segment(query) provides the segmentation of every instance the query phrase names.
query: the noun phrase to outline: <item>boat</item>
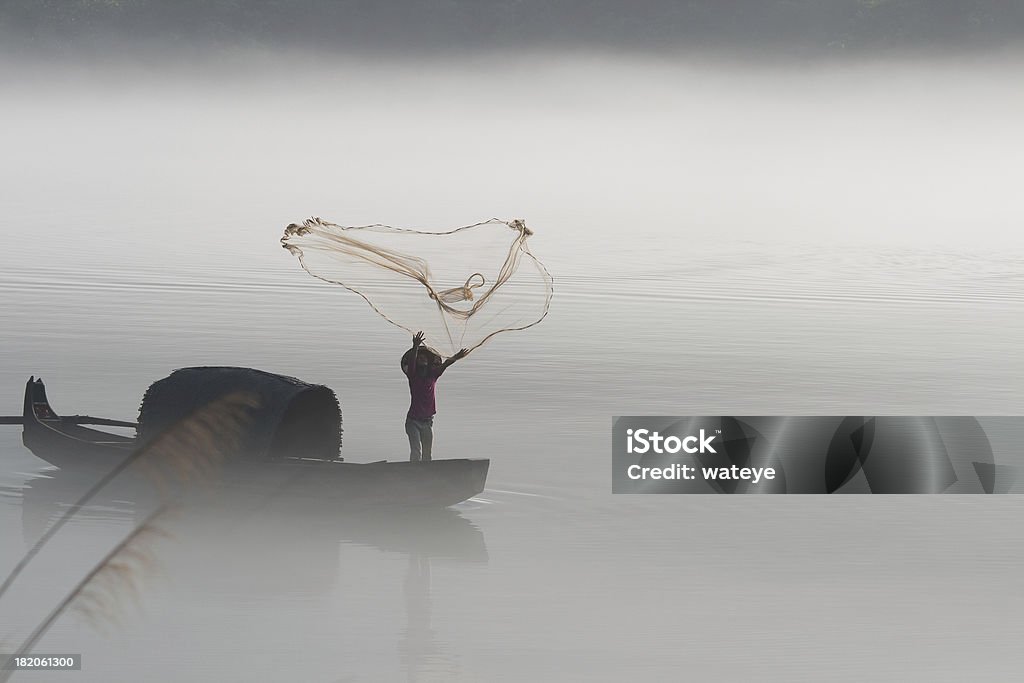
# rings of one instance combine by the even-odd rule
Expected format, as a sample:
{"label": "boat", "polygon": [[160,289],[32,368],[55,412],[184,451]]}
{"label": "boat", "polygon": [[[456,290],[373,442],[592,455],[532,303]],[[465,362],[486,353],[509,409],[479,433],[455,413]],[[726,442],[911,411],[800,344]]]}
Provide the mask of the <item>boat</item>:
{"label": "boat", "polygon": [[30,377],[25,387],[23,414],[23,444],[40,458],[59,468],[65,468],[86,463],[91,466],[114,466],[131,453],[135,445],[135,439],[129,436],[105,432],[87,427],[82,425],[103,425],[130,428],[137,428],[135,423],[82,416],[60,416],[50,406],[42,379]]}
{"label": "boat", "polygon": [[[328,500],[338,505],[359,507],[371,505],[445,507],[463,502],[483,491],[489,467],[489,459],[444,459],[425,462],[389,461],[354,463],[341,459],[341,412],[334,392],[323,386],[249,368],[216,367],[212,368],[184,368],[151,385],[142,402],[138,423],[79,415],[62,416],[51,407],[42,378],[30,377],[25,387],[23,415],[19,418],[4,418],[2,422],[23,424],[23,443],[36,456],[60,469],[87,469],[106,473],[151,448],[161,437],[225,397],[243,395],[257,398],[244,428],[233,444],[236,452],[219,467],[219,485],[260,495],[300,494],[295,499]],[[134,436],[98,430],[97,425],[136,431]]]}

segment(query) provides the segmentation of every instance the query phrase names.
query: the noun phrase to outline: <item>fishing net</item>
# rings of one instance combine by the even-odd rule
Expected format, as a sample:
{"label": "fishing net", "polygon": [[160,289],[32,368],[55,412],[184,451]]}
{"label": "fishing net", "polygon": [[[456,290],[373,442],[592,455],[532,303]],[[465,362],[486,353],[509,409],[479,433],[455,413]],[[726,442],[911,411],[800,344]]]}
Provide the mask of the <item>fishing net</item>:
{"label": "fishing net", "polygon": [[526,241],[532,233],[521,220],[505,221],[495,219],[445,232],[435,233],[379,225],[344,227],[314,217],[301,223],[287,226],[281,244],[299,259],[301,266],[316,278],[341,285],[363,297],[383,318],[411,333],[423,330],[426,343],[444,356],[451,356],[463,347],[472,350],[500,332],[525,329],[539,323],[547,313],[552,295],[552,278],[543,265],[530,252]]}

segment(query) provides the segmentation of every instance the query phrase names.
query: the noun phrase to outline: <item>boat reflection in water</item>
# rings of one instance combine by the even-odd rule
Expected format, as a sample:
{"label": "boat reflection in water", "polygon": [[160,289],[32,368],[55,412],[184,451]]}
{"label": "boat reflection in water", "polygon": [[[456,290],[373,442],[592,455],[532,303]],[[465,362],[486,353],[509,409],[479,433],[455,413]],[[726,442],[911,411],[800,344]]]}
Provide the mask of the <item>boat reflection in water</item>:
{"label": "boat reflection in water", "polygon": [[[248,628],[275,628],[283,605],[293,620],[298,605],[308,604],[310,614],[299,622],[298,629],[309,628],[311,623],[339,621],[347,627],[365,607],[372,616],[374,602],[392,606],[401,601],[406,626],[394,635],[398,660],[410,680],[417,680],[422,672],[457,670],[456,657],[437,638],[432,626],[432,572],[436,563],[487,563],[488,555],[482,531],[452,508],[391,510],[378,508],[338,512],[330,502],[318,506],[301,488],[293,488],[262,499],[249,490],[220,488],[176,493],[177,507],[159,524],[164,536],[152,553],[152,561],[130,590],[162,592],[168,583],[187,595],[186,601],[199,601],[211,622],[236,622],[240,611],[249,612]],[[58,545],[90,558],[81,563],[82,574],[107,548],[92,547],[91,530],[115,528],[121,537],[131,531],[159,504],[163,492],[139,476],[117,476],[75,514],[76,524],[65,526],[53,540]],[[22,528],[26,549],[32,546],[56,520],[67,513],[104,472],[80,469],[50,471],[26,482],[21,490]],[[369,575],[382,560],[391,567],[396,558],[405,565],[401,586]],[[35,586],[35,594],[64,594],[73,583],[61,586]],[[146,610],[152,627],[162,631],[159,614]],[[38,584],[40,580],[29,568],[21,579]]]}

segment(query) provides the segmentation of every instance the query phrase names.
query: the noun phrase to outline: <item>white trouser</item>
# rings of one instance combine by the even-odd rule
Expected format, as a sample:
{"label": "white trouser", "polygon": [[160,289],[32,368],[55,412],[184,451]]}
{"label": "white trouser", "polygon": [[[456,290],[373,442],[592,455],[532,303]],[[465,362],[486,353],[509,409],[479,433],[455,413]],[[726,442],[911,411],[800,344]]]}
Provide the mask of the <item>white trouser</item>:
{"label": "white trouser", "polygon": [[432,431],[433,417],[418,419],[407,417],[405,425],[405,429],[409,439],[410,447],[410,462],[431,461],[432,443],[433,435]]}

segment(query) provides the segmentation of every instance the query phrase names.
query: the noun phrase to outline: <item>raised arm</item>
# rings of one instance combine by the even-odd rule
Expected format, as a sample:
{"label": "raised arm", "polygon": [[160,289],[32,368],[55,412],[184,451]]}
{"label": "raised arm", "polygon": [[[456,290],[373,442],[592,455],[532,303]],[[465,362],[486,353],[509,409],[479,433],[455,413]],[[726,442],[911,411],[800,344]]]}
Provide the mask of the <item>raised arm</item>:
{"label": "raised arm", "polygon": [[446,369],[457,361],[463,358],[469,354],[469,349],[463,348],[451,357],[445,361],[442,365],[442,370]]}
{"label": "raised arm", "polygon": [[419,350],[424,340],[424,333],[420,331],[413,335],[413,340],[412,353],[410,357],[409,364],[407,371],[409,373],[415,372]]}

